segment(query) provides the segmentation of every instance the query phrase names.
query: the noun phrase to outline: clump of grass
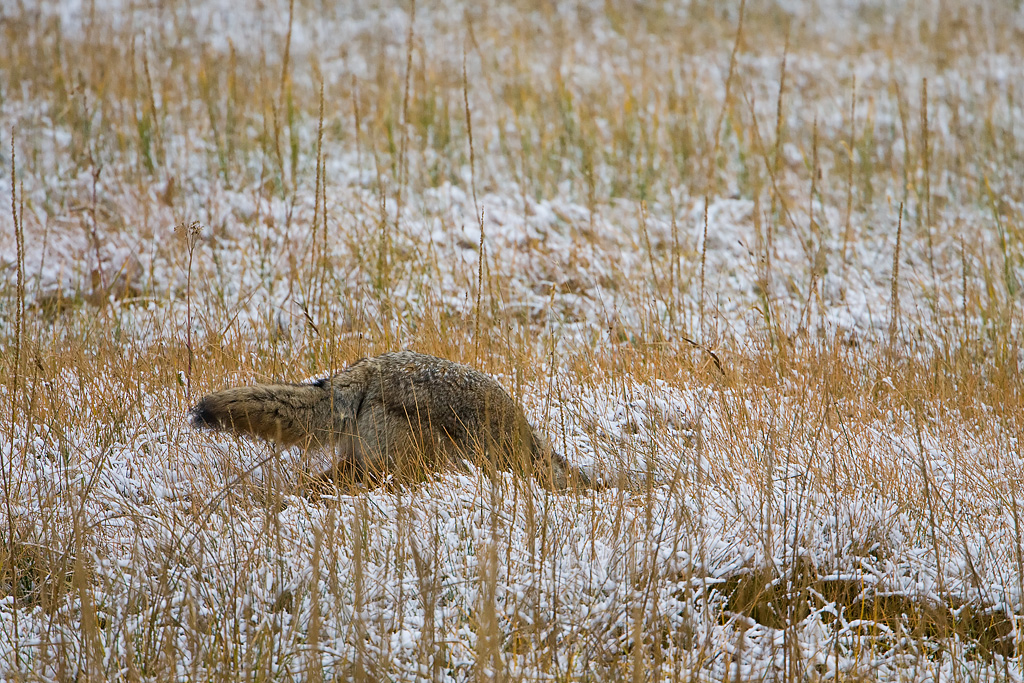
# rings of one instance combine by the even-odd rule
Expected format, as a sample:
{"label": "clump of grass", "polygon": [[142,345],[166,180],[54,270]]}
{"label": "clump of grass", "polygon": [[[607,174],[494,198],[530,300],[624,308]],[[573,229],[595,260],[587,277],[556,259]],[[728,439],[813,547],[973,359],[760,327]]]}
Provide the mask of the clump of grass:
{"label": "clump of grass", "polygon": [[[199,23],[178,23],[150,32],[96,10],[79,31],[41,12],[15,15],[0,26],[0,116],[17,131],[10,158],[13,240],[4,233],[0,358],[5,415],[0,609],[5,672],[61,678],[483,678],[584,680],[589,678],[916,677],[961,669],[1000,680],[1018,655],[1024,560],[1019,504],[1021,217],[1013,88],[955,88],[986,61],[958,45],[995,45],[1013,59],[1012,22],[922,23],[896,8],[893,22],[866,9],[848,39],[760,6],[585,10],[474,8],[457,21],[410,4],[335,50],[332,36],[307,34],[312,7],[300,0],[279,8],[280,36],[257,45],[208,40]],[[274,453],[259,444],[193,435],[182,417],[197,393],[236,382],[301,379],[400,346],[467,362],[497,375],[563,453],[633,477],[635,486],[551,496],[525,482],[466,472],[440,474],[417,487],[392,487],[313,502],[288,496],[287,485],[316,454]],[[129,287],[116,288],[118,274],[137,261]]]}

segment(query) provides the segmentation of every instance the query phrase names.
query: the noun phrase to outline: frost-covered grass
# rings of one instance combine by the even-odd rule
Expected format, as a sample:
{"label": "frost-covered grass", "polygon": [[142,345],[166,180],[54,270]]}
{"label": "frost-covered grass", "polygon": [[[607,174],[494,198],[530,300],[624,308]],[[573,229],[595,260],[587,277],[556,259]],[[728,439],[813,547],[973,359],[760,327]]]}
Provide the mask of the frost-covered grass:
{"label": "frost-covered grass", "polygon": [[[11,208],[0,213],[0,671],[20,680],[807,680],[1020,680],[1024,620],[1024,404],[1020,371],[1024,277],[1023,13],[1011,3],[829,2],[532,3],[265,3],[97,1],[0,4],[0,193]],[[498,377],[567,457],[608,472],[632,470],[633,486],[554,495],[510,475],[496,482],[477,472],[444,474],[420,486],[312,501],[289,495],[289,485],[314,456],[189,430],[184,413],[202,393],[231,384],[334,372],[361,356],[407,347],[468,363]]]}

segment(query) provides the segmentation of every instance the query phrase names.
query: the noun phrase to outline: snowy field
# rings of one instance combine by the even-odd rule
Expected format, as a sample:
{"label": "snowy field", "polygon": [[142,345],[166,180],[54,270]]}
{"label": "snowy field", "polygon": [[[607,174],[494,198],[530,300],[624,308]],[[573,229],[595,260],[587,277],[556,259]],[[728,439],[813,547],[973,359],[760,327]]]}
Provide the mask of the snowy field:
{"label": "snowy field", "polygon": [[[223,0],[0,1],[0,198],[0,407],[0,672],[9,680],[552,680],[1021,681],[1024,649],[1024,136],[1024,11],[1013,3],[748,0],[744,2],[362,3],[268,0],[241,8]],[[358,358],[404,347],[461,361],[496,376],[569,460],[606,472],[631,471],[628,485],[555,494],[509,474],[497,482],[478,472],[444,473],[420,485],[312,500],[291,495],[291,483],[326,457],[190,430],[186,412],[203,393],[237,383],[302,379],[339,370]]]}

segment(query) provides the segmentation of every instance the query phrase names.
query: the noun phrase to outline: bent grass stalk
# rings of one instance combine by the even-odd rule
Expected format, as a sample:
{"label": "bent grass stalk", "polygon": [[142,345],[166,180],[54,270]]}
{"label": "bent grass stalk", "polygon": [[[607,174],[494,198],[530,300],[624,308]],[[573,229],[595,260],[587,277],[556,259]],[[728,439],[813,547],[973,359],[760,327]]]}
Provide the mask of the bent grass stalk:
{"label": "bent grass stalk", "polygon": [[[86,32],[46,31],[33,19],[6,33],[2,109],[20,122],[0,336],[10,434],[4,433],[5,535],[1,608],[12,658],[2,666],[36,667],[41,677],[304,678],[1007,678],[1018,653],[1000,631],[1020,618],[1016,593],[1024,592],[1021,524],[1010,468],[1022,393],[1013,362],[1019,265],[1019,180],[1007,172],[1015,133],[1001,127],[1016,96],[955,85],[978,75],[962,66],[1007,54],[958,49],[943,23],[930,39],[955,99],[904,96],[918,85],[888,68],[843,81],[847,60],[929,69],[908,39],[891,44],[892,30],[861,16],[853,32],[870,40],[817,35],[802,15],[788,23],[743,6],[683,9],[687,22],[607,6],[572,24],[552,8],[466,11],[465,21],[437,22],[433,8],[381,39],[389,23],[335,48],[328,11],[315,60],[299,49],[309,8],[293,2],[279,38],[251,48],[231,32],[227,56],[186,21],[140,38],[95,7]],[[242,377],[306,377],[401,345],[491,368],[567,456],[618,458],[644,469],[643,489],[549,496],[504,481],[493,487],[474,470],[450,472],[409,490],[377,490],[316,501],[235,485],[234,472],[262,483],[297,476],[302,455],[190,434],[181,418],[189,395]],[[70,270],[62,280],[53,252],[70,233],[97,260],[102,314]],[[942,609],[890,588],[885,565],[920,572],[923,581],[942,568]],[[947,339],[940,315],[918,318],[916,282],[933,280],[935,312],[956,317],[958,347],[930,348],[928,339]],[[956,29],[973,45],[1012,45],[1011,20]],[[120,253],[134,253],[144,274],[126,296],[115,295]],[[903,219],[920,220],[929,238],[902,241]],[[842,583],[843,572],[868,566],[875,584]],[[186,248],[154,236],[181,224]],[[949,595],[956,580],[972,587],[977,603]],[[470,176],[453,140],[464,124]],[[470,104],[467,51],[481,80]],[[678,336],[690,309],[694,341]],[[36,537],[19,525],[39,511]],[[898,21],[898,37],[927,29]],[[895,226],[876,220],[899,203]],[[924,491],[926,508],[915,509],[910,490]],[[1003,454],[999,468],[977,453]]]}

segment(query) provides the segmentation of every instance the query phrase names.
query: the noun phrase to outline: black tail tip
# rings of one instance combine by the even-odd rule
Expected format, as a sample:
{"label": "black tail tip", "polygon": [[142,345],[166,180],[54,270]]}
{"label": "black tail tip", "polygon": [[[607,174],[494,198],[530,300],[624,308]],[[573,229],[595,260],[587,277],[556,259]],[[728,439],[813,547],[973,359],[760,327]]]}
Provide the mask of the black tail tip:
{"label": "black tail tip", "polygon": [[189,412],[189,422],[192,427],[196,429],[218,429],[220,426],[220,422],[212,410],[206,397],[197,403]]}

